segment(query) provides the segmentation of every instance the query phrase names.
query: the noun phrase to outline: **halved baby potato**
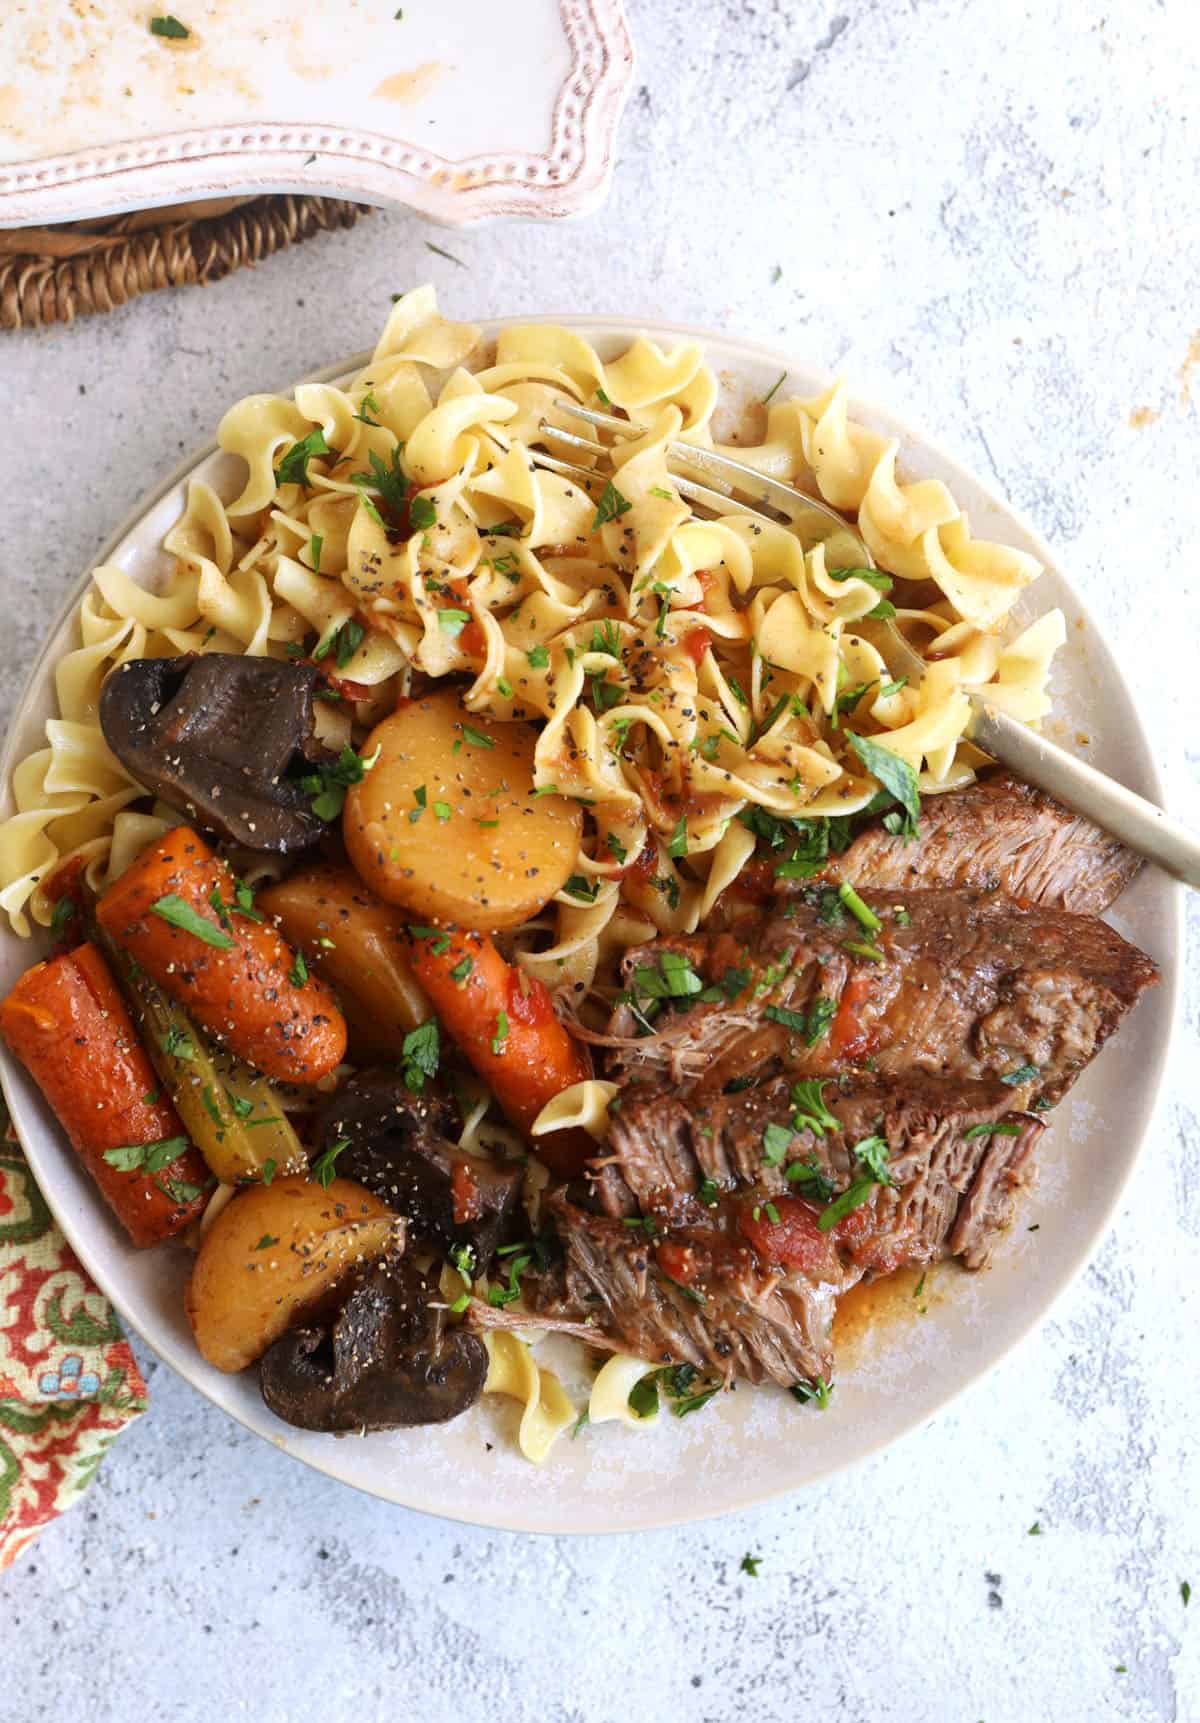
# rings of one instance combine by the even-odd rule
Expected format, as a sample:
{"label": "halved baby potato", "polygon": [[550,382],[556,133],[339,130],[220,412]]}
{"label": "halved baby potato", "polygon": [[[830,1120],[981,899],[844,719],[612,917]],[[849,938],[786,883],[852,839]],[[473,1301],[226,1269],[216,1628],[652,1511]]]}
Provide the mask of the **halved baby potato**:
{"label": "halved baby potato", "polygon": [[367,756],[380,749],[374,767],[346,795],[343,830],[349,857],[370,890],[422,918],[488,931],[516,926],[539,912],[574,872],[583,822],[578,805],[557,795],[534,796],[533,779],[536,730],[529,723],[490,723],[464,711],[454,690],[408,702],[373,731],[362,751]]}
{"label": "halved baby potato", "polygon": [[302,1177],[285,1177],[244,1190],[227,1203],[203,1238],[185,1294],[185,1307],[200,1353],[219,1370],[236,1373],[261,1356],[307,1307],[319,1301],[342,1278],[382,1254],[402,1223],[378,1198],[357,1183],[335,1177],[326,1189]]}

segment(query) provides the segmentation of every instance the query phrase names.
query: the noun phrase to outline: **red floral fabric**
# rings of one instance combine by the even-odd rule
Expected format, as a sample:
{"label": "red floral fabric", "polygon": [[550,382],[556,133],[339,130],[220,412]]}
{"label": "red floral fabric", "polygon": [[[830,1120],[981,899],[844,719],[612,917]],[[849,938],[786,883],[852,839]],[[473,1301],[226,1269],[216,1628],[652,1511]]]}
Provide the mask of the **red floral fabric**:
{"label": "red floral fabric", "polygon": [[46,1523],[81,1497],[115,1435],[146,1408],[146,1387],[112,1309],[82,1268],[52,1218],[6,1118],[0,1140],[0,1569],[8,1566]]}

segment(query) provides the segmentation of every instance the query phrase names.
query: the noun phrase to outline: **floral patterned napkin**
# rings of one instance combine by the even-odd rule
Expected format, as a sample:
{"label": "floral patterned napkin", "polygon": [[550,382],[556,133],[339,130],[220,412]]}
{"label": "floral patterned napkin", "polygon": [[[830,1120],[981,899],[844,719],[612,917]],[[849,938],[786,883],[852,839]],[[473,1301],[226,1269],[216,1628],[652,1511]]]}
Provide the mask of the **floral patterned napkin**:
{"label": "floral patterned napkin", "polygon": [[146,1386],[110,1305],[83,1270],[51,1216],[0,1102],[0,1563],[0,1570],[9,1565],[45,1524],[80,1499],[115,1435],[146,1408]]}

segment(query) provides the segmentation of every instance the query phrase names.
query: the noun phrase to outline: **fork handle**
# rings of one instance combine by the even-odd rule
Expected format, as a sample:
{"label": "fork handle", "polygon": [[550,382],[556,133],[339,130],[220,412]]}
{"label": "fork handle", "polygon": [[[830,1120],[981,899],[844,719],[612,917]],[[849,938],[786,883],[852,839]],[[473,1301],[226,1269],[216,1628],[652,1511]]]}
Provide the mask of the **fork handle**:
{"label": "fork handle", "polygon": [[974,716],[968,736],[977,746],[1027,780],[1090,819],[1138,853],[1190,887],[1200,889],[1200,839],[1165,811],[991,705],[975,692],[970,695]]}

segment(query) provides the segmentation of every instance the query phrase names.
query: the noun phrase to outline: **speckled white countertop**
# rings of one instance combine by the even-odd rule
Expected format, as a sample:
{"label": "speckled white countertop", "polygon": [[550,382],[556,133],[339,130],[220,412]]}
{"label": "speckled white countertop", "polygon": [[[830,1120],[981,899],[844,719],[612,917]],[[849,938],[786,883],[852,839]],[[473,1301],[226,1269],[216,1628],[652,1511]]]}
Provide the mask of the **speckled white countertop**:
{"label": "speckled white countertop", "polygon": [[[640,65],[608,208],[579,224],[437,233],[413,217],[377,215],[206,290],[158,295],[73,327],[0,338],[0,392],[7,423],[0,529],[0,692],[5,712],[59,597],[151,479],[210,433],[225,404],[371,342],[393,292],[432,276],[452,314],[589,309],[666,316],[789,344],[908,413],[1005,490],[1053,542],[1118,645],[1169,773],[1175,808],[1197,820],[1196,760],[1171,751],[1197,735],[1197,469],[1200,337],[1196,92],[1200,76],[1195,0],[828,0],[631,0]],[[1200,1170],[1195,986],[1168,1096],[1112,1237],[1045,1326],[955,1408],[856,1472],[732,1520],[632,1539],[541,1542],[445,1525],[351,1494],[235,1428],[149,1357],[152,1409],[114,1448],[89,1496],[0,1580],[0,1720],[406,1719],[460,1723],[462,1719],[843,1718],[873,1723],[1067,1723],[1111,1717],[1158,1723],[1200,1717],[1200,1380],[1196,1368]],[[744,1552],[762,1556],[758,1578],[738,1571]]]}

